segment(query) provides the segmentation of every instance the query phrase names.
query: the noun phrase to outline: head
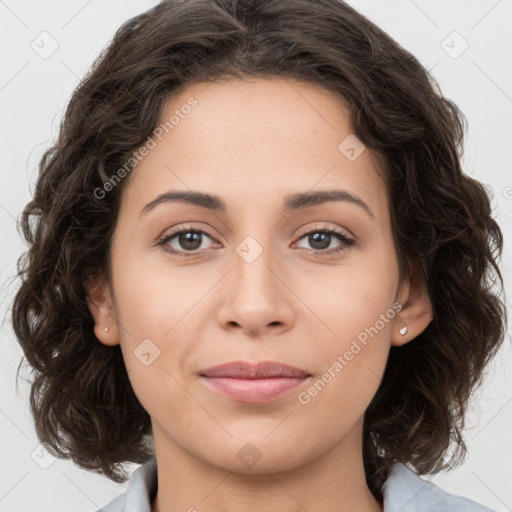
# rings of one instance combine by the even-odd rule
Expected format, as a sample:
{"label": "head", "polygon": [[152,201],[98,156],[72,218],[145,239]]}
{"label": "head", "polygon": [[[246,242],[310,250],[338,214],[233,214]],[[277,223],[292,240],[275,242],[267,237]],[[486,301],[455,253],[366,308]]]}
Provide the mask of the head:
{"label": "head", "polygon": [[[504,338],[505,308],[491,281],[501,275],[496,260],[502,250],[502,236],[483,185],[463,173],[461,163],[465,118],[416,59],[371,22],[339,0],[300,1],[168,0],[124,24],[70,99],[57,142],[43,155],[34,197],[23,212],[22,227],[30,248],[19,271],[23,281],[13,303],[13,329],[35,373],[30,398],[38,435],[58,453],[120,482],[125,477],[118,466],[125,462],[143,462],[153,455],[152,436],[171,439],[185,450],[235,471],[283,470],[313,459],[360,426],[362,455],[369,485],[376,494],[394,461],[410,463],[422,474],[445,468],[443,457],[453,443],[452,465],[464,452],[462,433],[467,402]],[[237,359],[278,361],[302,368],[312,375],[311,387],[262,409],[260,415],[213,394],[202,385],[200,373],[210,366]],[[237,466],[237,450],[250,441],[264,454],[254,469]],[[161,196],[169,192],[200,192],[202,206]],[[344,191],[342,200],[319,201],[292,195]],[[294,416],[268,435],[291,406]],[[196,403],[208,400],[210,415]]]}

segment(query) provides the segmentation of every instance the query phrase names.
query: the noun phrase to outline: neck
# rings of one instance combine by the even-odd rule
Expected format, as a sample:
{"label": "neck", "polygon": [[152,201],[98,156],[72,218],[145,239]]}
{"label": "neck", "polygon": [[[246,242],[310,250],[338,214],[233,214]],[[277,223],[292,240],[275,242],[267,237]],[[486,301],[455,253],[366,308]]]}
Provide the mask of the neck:
{"label": "neck", "polygon": [[257,502],[259,512],[273,512],[277,510],[284,512],[318,512],[328,510],[339,512],[383,512],[382,506],[369,489],[366,482],[362,457],[362,419],[342,440],[315,458],[276,473],[258,462],[250,472],[241,473],[229,467],[223,467],[184,451],[167,436],[154,423],[153,432],[158,474],[158,490],[152,506],[152,512],[200,511],[205,512],[253,512]]}

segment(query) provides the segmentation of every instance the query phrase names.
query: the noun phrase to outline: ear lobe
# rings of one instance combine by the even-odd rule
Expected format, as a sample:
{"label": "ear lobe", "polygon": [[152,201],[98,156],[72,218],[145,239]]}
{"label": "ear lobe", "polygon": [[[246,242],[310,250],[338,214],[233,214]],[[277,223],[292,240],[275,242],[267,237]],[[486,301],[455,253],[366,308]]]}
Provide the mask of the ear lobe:
{"label": "ear lobe", "polygon": [[112,346],[119,344],[116,318],[109,287],[107,282],[104,276],[98,276],[84,280],[84,286],[86,290],[86,299],[88,307],[95,321],[94,331],[96,336],[101,343]]}
{"label": "ear lobe", "polygon": [[408,265],[411,271],[410,276],[406,277],[400,287],[399,294],[399,303],[403,305],[393,325],[393,331],[391,335],[391,344],[395,346],[401,346],[415,338],[424,331],[433,318],[433,309],[426,285],[421,278],[417,264]]}

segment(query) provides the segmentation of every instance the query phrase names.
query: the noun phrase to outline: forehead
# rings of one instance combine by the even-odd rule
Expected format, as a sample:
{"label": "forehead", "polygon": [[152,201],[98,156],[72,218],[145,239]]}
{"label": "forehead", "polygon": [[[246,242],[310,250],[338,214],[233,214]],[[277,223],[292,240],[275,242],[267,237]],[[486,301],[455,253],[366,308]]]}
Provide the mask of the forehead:
{"label": "forehead", "polygon": [[130,182],[126,188],[124,202],[139,210],[149,201],[167,189],[195,190],[211,193],[223,197],[229,209],[268,208],[271,202],[281,202],[284,195],[321,189],[343,189],[361,197],[372,209],[377,217],[384,217],[387,210],[387,199],[384,186],[376,170],[378,164],[376,155],[357,140],[351,127],[349,114],[339,99],[319,85],[277,78],[271,79],[230,80],[218,83],[195,83],[168,98],[157,124],[158,137],[152,136],[155,145],[133,170]]}

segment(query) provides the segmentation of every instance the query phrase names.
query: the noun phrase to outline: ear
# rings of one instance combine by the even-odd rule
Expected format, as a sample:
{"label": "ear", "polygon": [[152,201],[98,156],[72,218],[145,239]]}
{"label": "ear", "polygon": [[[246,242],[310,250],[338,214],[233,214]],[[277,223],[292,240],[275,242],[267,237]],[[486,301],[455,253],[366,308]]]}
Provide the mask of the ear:
{"label": "ear", "polygon": [[[393,331],[391,337],[391,344],[395,346],[401,346],[415,338],[424,331],[433,318],[433,307],[424,282],[418,269],[418,264],[413,264],[409,263],[409,275],[404,276],[403,280],[399,287],[397,298],[398,303],[402,305],[402,308],[398,314],[393,326]],[[407,332],[403,335],[399,332],[403,327],[407,327]]]}
{"label": "ear", "polygon": [[[94,331],[97,338],[102,344],[113,346],[118,344],[119,340],[116,317],[109,286],[105,276],[96,276],[85,280],[84,285],[87,294],[86,298],[88,307],[95,320],[95,324]],[[108,327],[108,331],[104,330]]]}

